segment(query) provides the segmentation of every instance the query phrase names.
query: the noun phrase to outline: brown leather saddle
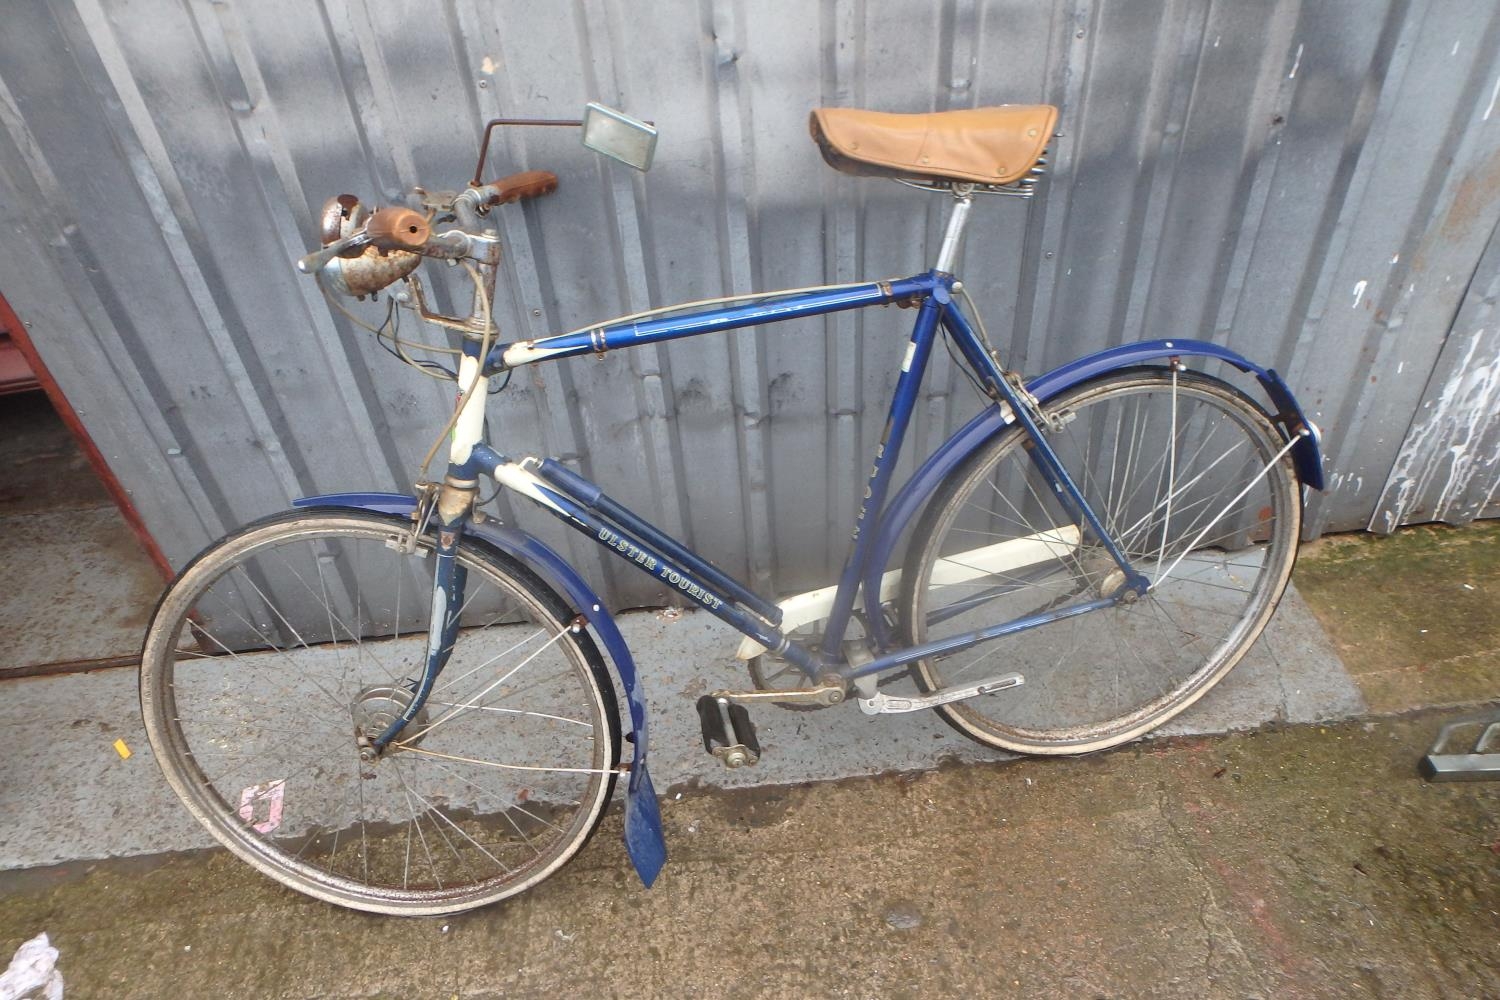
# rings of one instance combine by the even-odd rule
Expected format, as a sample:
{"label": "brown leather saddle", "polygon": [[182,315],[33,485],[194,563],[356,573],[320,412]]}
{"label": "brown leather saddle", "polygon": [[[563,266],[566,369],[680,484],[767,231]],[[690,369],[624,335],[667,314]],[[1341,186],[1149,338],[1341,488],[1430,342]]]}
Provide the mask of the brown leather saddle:
{"label": "brown leather saddle", "polygon": [[1036,164],[1048,145],[1057,123],[1057,108],[1047,105],[1005,105],[993,107],[913,114],[899,114],[840,108],[818,108],[811,113],[810,130],[828,164],[845,173],[903,178],[931,183],[962,182],[986,185],[1007,185],[1019,180]]}

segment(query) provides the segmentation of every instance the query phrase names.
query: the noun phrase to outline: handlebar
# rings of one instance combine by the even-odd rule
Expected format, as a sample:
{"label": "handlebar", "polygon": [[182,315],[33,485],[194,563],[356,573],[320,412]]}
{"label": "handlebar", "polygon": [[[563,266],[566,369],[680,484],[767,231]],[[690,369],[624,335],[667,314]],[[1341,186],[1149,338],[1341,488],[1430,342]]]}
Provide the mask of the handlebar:
{"label": "handlebar", "polygon": [[343,239],[337,240],[300,259],[297,264],[298,270],[304,273],[311,273],[326,266],[336,257],[352,256],[348,252],[371,246],[387,251],[394,250],[420,253],[426,248],[431,236],[430,226],[425,216],[410,209],[399,207],[392,207],[379,210],[372,214],[363,230]]}
{"label": "handlebar", "polygon": [[489,207],[512,203],[523,199],[544,196],[552,193],[558,188],[558,180],[555,174],[542,170],[533,170],[510,175],[477,188],[482,206]]}
{"label": "handlebar", "polygon": [[[376,210],[358,231],[348,231],[360,222],[358,200],[347,195],[336,197],[325,209],[324,240],[342,230],[348,234],[299,259],[297,269],[307,275],[327,270],[327,278],[335,289],[361,298],[411,274],[424,256],[453,260],[475,256],[476,245],[493,244],[494,235],[480,236],[481,218],[492,207],[550,194],[558,188],[558,179],[551,171],[533,170],[510,175],[480,186],[472,186],[452,197],[450,218],[456,218],[460,227],[434,235],[429,216],[409,208],[396,206]],[[492,266],[497,260],[498,245],[475,259]],[[442,205],[428,206],[442,212]]]}
{"label": "handlebar", "polygon": [[326,245],[321,249],[308,254],[298,260],[296,264],[297,270],[304,274],[313,274],[321,270],[336,258],[351,250],[361,250],[371,244],[365,232],[361,231],[350,236]]}
{"label": "handlebar", "polygon": [[390,207],[375,211],[365,226],[365,233],[371,244],[383,250],[401,250],[421,253],[431,237],[431,228],[425,216],[411,209],[400,207]]}

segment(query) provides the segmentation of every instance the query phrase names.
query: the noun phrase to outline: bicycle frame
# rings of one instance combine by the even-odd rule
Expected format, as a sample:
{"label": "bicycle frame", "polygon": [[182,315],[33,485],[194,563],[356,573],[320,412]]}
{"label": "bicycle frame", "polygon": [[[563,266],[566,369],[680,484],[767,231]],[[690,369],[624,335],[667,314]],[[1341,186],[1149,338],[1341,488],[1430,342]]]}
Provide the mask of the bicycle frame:
{"label": "bicycle frame", "polygon": [[[1114,543],[1053,452],[1019,393],[992,359],[952,299],[953,276],[937,270],[908,278],[792,294],[734,308],[713,308],[665,318],[600,326],[589,331],[493,348],[483,366],[487,373],[527,364],[845,310],[898,303],[921,302],[852,536],[853,545],[838,584],[833,607],[821,646],[811,650],[780,632],[781,610],[601,492],[599,487],[554,461],[527,457],[515,462],[482,443],[473,445],[469,462],[456,465],[449,474],[467,481],[480,471],[533,500],[567,524],[663,582],[816,679],[830,672],[845,680],[893,669],[929,656],[958,651],[997,637],[1115,604],[1132,588],[1142,594],[1148,584]],[[1031,453],[1054,487],[1111,554],[1127,578],[1119,593],[1060,610],[1042,613],[936,642],[890,651],[856,667],[840,655],[875,533],[940,323],[978,375],[1012,409],[1037,446]]]}
{"label": "bicycle frame", "polygon": [[[411,497],[382,494],[341,494],[298,500],[297,506],[350,506],[410,514],[438,529],[427,659],[409,708],[373,743],[383,750],[424,704],[456,638],[465,582],[455,556],[465,534],[512,553],[565,591],[582,614],[563,628],[597,628],[625,685],[636,742],[627,799],[626,840],[636,866],[648,886],[665,858],[646,766],[645,704],[629,652],[598,598],[559,556],[528,535],[472,519],[472,498],[480,473],[539,504],[565,523],[684,595],[758,644],[790,661],[815,682],[856,682],[928,657],[960,651],[994,639],[1136,599],[1151,587],[1106,530],[1047,440],[1038,404],[1090,378],[1146,361],[1198,355],[1218,359],[1256,377],[1274,403],[1303,483],[1322,488],[1317,430],[1304,416],[1280,376],[1218,345],[1195,341],[1151,341],[1100,351],[1025,384],[1005,372],[953,300],[959,284],[950,270],[969,207],[967,199],[958,200],[933,270],[905,278],[756,296],[753,301],[605,323],[578,332],[484,348],[475,330],[490,313],[478,294],[457,378],[465,390],[455,419],[446,480],[428,507]],[[833,594],[822,642],[813,649],[793,640],[781,628],[782,610],[552,458],[508,458],[481,440],[489,376],[525,365],[854,309],[915,305],[915,321],[851,538],[852,546]],[[1110,555],[1124,580],[1111,594],[916,646],[894,649],[896,637],[880,612],[883,571],[904,528],[945,476],[993,436],[1015,426],[1031,441],[1028,454],[1078,524]],[[935,341],[940,334],[948,336],[994,402],[930,455],[888,506],[885,501]],[[849,623],[862,592],[869,628],[867,653],[852,660],[843,651]],[[492,291],[494,260],[483,265]],[[488,247],[496,244],[492,229],[481,238]]]}
{"label": "bicycle frame", "polygon": [[[455,419],[446,484],[434,511],[439,534],[428,661],[410,712],[418,710],[446,659],[458,622],[446,609],[462,607],[463,581],[454,566],[455,547],[469,525],[470,498],[479,473],[529,498],[570,526],[670,586],[766,649],[788,660],[814,681],[850,682],[937,655],[954,653],[1003,636],[1140,598],[1151,586],[1109,534],[1046,438],[1036,398],[1000,365],[953,300],[958,281],[950,271],[967,218],[970,197],[957,196],[935,268],[911,277],[756,296],[751,301],[606,322],[581,331],[487,348],[470,329],[457,379],[467,390]],[[855,309],[894,305],[918,309],[852,535],[852,546],[835,589],[821,644],[809,649],[781,630],[782,610],[607,495],[598,486],[554,460],[527,456],[515,461],[481,441],[488,377],[526,365]],[[901,524],[888,523],[885,500],[940,326],[1009,423],[1014,423],[1029,441],[1028,455],[1079,527],[1110,556],[1122,574],[1112,594],[906,648],[892,648],[894,636],[880,614],[880,581],[893,537],[916,510],[900,502]],[[1289,405],[1298,426],[1305,424],[1279,377],[1215,346],[1182,341],[1181,353],[1211,353],[1258,375],[1285,416]],[[851,662],[843,647],[850,620],[863,589],[871,648]],[[397,735],[409,719],[397,719],[376,744],[382,747]],[[973,424],[957,432],[936,454],[948,454]],[[490,311],[477,297],[473,325]],[[486,262],[486,277],[493,288],[494,263]],[[493,230],[482,238],[495,247]],[[1173,342],[1162,342],[1174,359]]]}

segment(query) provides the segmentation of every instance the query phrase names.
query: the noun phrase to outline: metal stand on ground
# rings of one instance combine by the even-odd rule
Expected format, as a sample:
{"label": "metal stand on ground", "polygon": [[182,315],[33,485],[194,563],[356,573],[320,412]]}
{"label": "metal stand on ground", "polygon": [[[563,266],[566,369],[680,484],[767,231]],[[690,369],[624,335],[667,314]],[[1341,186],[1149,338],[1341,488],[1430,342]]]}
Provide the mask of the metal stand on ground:
{"label": "metal stand on ground", "polygon": [[[1500,779],[1500,747],[1489,749],[1492,743],[1500,744],[1500,710],[1493,710],[1456,719],[1443,725],[1432,748],[1419,764],[1419,771],[1428,781],[1467,781]],[[1455,742],[1454,735],[1457,731],[1479,727],[1479,735],[1467,752],[1451,752],[1449,744]]]}

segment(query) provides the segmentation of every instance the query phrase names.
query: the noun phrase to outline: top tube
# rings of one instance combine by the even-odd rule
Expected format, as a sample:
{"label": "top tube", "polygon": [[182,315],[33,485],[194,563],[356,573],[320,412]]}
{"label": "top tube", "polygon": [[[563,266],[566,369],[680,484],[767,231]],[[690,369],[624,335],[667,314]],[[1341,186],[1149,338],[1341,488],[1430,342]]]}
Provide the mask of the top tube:
{"label": "top tube", "polygon": [[497,346],[489,352],[484,369],[487,374],[542,361],[569,358],[616,349],[804,317],[923,298],[940,286],[950,286],[953,278],[935,271],[907,278],[839,286],[786,295],[769,292],[765,298],[740,306],[708,308],[671,316],[636,321],[605,323],[584,331]]}

